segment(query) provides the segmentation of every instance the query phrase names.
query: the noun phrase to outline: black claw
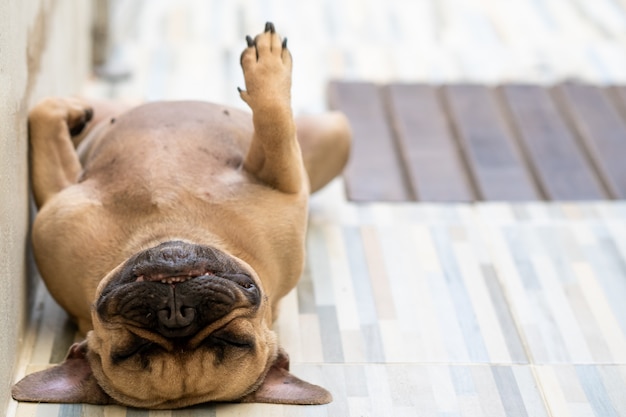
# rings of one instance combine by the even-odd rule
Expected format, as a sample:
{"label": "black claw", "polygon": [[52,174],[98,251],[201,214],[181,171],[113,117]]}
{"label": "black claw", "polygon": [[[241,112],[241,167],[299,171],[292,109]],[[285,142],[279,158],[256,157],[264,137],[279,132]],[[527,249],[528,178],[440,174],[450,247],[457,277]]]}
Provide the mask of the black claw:
{"label": "black claw", "polygon": [[237,91],[241,94],[242,93],[242,89],[239,87],[237,87]]}
{"label": "black claw", "polygon": [[282,43],[282,47],[283,49],[287,49],[287,38],[284,38],[283,42]]}
{"label": "black claw", "polygon": [[256,44],[255,43],[254,39],[250,36],[248,36],[250,35],[246,36],[246,40],[248,47],[252,47]]}
{"label": "black claw", "polygon": [[70,129],[70,133],[71,137],[79,135],[84,129],[87,123],[86,117],[82,116],[78,123],[73,127]]}
{"label": "black claw", "polygon": [[265,26],[265,32],[271,32],[272,34],[275,33],[275,28],[273,23],[271,22],[267,22]]}
{"label": "black claw", "polygon": [[94,113],[92,108],[87,108],[84,112],[79,121],[75,126],[70,129],[70,135],[72,136],[76,136],[80,134],[84,129],[88,123],[92,120],[93,116]]}

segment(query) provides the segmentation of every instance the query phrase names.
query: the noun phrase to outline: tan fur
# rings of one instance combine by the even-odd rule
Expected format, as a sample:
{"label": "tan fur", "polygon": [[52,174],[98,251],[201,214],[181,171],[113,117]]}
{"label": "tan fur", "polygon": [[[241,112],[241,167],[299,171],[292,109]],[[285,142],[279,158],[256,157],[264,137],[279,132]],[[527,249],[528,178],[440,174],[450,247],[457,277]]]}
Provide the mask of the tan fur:
{"label": "tan fur", "polygon": [[[99,122],[91,125],[86,133],[72,138],[69,132],[89,118],[89,103],[74,99],[47,99],[33,109],[29,119],[33,191],[40,210],[33,227],[33,242],[37,265],[52,295],[77,322],[82,332],[88,333],[86,349],[74,348],[76,362],[86,357],[98,384],[113,402],[140,407],[161,408],[180,407],[200,402],[244,399],[252,402],[266,375],[281,379],[286,372],[284,364],[275,372],[278,357],[284,358],[271,327],[279,300],[295,286],[303,268],[308,195],[335,177],[346,163],[350,133],[343,115],[332,114],[306,118],[297,126],[290,108],[291,55],[270,25],[241,55],[246,87],[240,96],[252,109],[252,117],[246,112],[218,105],[198,102],[151,103],[114,115],[110,108],[105,119],[95,111]],[[214,248],[228,255],[253,278],[263,297],[258,309],[250,308],[243,298],[229,314],[201,330],[182,350],[166,337],[124,322],[102,322],[93,305],[132,255],[171,240]],[[219,362],[213,350],[201,348],[203,338],[223,329],[254,339],[254,352],[228,349]],[[111,360],[111,354],[138,338],[149,341],[161,349],[150,357],[149,367],[133,359],[119,364]],[[290,398],[269,398],[270,402],[325,402],[330,399],[300,380],[303,399],[297,399],[298,393],[283,394]],[[55,400],[54,394],[33,399],[41,381],[18,385],[13,396],[28,400]],[[262,389],[264,397],[274,389]],[[102,393],[83,399],[102,398]]]}

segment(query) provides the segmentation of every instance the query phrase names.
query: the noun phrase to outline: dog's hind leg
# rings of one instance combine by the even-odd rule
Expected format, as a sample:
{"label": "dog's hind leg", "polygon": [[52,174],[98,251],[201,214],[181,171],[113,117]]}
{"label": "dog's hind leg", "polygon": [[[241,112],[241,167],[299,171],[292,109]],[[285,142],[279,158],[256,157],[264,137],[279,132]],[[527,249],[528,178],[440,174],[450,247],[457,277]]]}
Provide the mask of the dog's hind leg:
{"label": "dog's hind leg", "polygon": [[310,192],[312,193],[320,189],[341,173],[347,163],[351,144],[351,130],[347,119],[341,112],[330,112],[308,116],[300,116],[296,118],[297,136],[302,152],[304,165],[308,175],[310,184]]}
{"label": "dog's hind leg", "polygon": [[30,111],[28,120],[30,149],[30,161],[32,188],[37,206],[40,207],[53,196],[65,188],[77,182],[82,169],[72,138],[79,135],[93,116],[93,109],[82,100],[70,98],[47,98],[40,102]]}
{"label": "dog's hind leg", "polygon": [[247,37],[248,46],[242,54],[241,61],[247,90],[240,90],[241,98],[252,108],[254,131],[253,138],[244,163],[244,169],[269,186],[285,193],[298,193],[308,188],[305,176],[300,148],[296,136],[296,128],[291,107],[291,55],[287,49],[286,44],[275,31],[273,24],[268,23],[264,32],[254,39]]}

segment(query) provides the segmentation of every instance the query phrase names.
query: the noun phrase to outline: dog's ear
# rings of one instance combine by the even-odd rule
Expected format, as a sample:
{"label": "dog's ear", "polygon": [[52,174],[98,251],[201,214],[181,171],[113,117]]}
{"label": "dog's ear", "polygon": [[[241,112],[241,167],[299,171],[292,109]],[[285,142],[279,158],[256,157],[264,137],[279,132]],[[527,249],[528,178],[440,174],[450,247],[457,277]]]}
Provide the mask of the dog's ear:
{"label": "dog's ear", "polygon": [[330,403],[332,400],[332,395],[325,389],[319,386],[311,384],[296,377],[289,372],[289,357],[283,349],[279,348],[278,357],[268,372],[261,386],[254,392],[248,395],[241,400],[242,402],[251,403],[297,404],[298,405],[317,405]]}
{"label": "dog's ear", "polygon": [[28,375],[12,387],[12,396],[16,401],[37,402],[70,403],[111,404],[115,402],[101,388],[93,375],[91,367],[86,357],[87,351],[87,341],[71,345],[67,356],[63,363],[48,369]]}

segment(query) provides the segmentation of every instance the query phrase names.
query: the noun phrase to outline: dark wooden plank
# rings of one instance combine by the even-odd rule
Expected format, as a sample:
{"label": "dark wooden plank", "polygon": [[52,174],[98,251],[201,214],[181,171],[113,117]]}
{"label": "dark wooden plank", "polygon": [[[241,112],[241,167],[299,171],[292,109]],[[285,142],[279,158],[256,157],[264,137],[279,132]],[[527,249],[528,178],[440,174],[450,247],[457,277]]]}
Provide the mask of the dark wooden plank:
{"label": "dark wooden plank", "polygon": [[387,87],[387,97],[389,102],[390,118],[397,137],[400,154],[404,161],[410,185],[418,200],[435,202],[472,201],[474,197],[467,179],[467,174],[460,157],[458,147],[451,133],[436,90],[433,86],[422,84],[393,84]]}
{"label": "dark wooden plank", "polygon": [[379,89],[376,85],[369,83],[332,82],[329,87],[329,98],[331,107],[344,112],[350,121],[353,135],[353,143],[351,157],[344,173],[348,196],[352,201],[404,201],[412,199],[405,180],[402,166],[397,154],[393,137],[387,122],[385,109]]}
{"label": "dark wooden plank", "polygon": [[508,85],[500,87],[500,91],[511,112],[512,121],[526,150],[529,162],[534,168],[539,184],[547,198],[553,200],[590,200],[607,198],[603,188],[592,167],[580,148],[576,138],[562,118],[548,91],[540,86],[532,85]]}
{"label": "dark wooden plank", "polygon": [[540,196],[517,148],[492,92],[486,86],[472,85],[451,85],[443,88],[443,96],[449,108],[450,114],[456,129],[480,198],[489,201],[515,201],[538,200]]}
{"label": "dark wooden plank", "polygon": [[605,185],[611,197],[621,199],[626,198],[626,130],[626,124],[604,91],[596,86],[568,83],[555,87],[554,92],[563,109],[569,116],[569,120],[576,129]]}
{"label": "dark wooden plank", "polygon": [[626,120],[626,86],[612,86],[605,89],[608,94],[613,100],[613,103],[616,107],[621,115],[623,120]]}

